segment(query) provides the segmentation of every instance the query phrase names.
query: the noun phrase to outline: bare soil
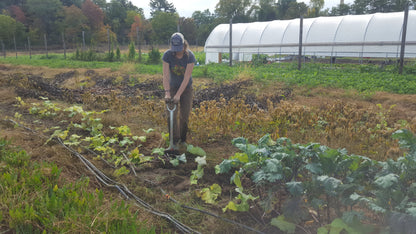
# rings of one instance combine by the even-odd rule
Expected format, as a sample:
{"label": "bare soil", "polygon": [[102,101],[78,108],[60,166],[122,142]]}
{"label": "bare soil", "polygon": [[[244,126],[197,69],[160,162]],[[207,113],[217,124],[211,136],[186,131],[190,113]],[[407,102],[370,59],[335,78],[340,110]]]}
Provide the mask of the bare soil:
{"label": "bare soil", "polygon": [[[0,64],[0,136],[12,140],[14,145],[19,145],[31,155],[33,160],[56,163],[62,170],[61,176],[64,183],[75,181],[84,175],[91,178],[90,187],[104,190],[108,196],[122,199],[116,190],[103,186],[72,154],[58,144],[51,142],[45,145],[46,137],[39,129],[56,125],[51,118],[40,122],[24,111],[18,122],[27,128],[17,127],[9,120],[14,118],[16,112],[23,112],[16,105],[16,97],[21,97],[28,103],[39,101],[40,96],[47,97],[52,100],[68,104],[84,103],[87,95],[92,93],[102,97],[114,95],[125,97],[133,97],[140,95],[145,98],[162,98],[161,77],[157,75],[144,77],[142,82],[128,85],[130,76],[119,71],[114,72],[109,69],[55,69],[24,66],[16,66]],[[267,98],[277,104],[282,100],[290,104],[318,108],[324,105],[334,103],[353,103],[363,109],[377,109],[377,103],[387,108],[395,104],[393,118],[416,123],[416,95],[402,95],[379,92],[367,98],[351,91],[318,88],[310,89],[303,88],[289,89],[278,84],[262,86],[251,81],[242,81],[221,85],[210,84],[208,79],[194,79],[195,87],[207,87],[196,89],[195,94],[194,105],[199,106],[201,102],[222,98],[229,99],[235,97],[244,98],[246,103],[267,109]],[[161,188],[179,201],[200,207],[204,205],[194,194],[195,187],[191,187],[189,178],[196,165],[191,157],[186,164],[181,164],[177,167],[160,164],[148,164],[137,170],[137,176],[130,174],[123,182],[131,186],[137,194],[158,208],[176,212],[160,192]],[[248,231],[210,216],[187,210],[176,208],[187,214],[181,214],[182,218],[197,230],[199,228],[208,233],[248,233]],[[263,215],[259,209],[254,208],[252,214],[233,216],[229,213],[223,214],[221,210],[213,206],[203,208],[220,215],[254,227],[266,233],[277,233],[278,229],[265,225],[265,220],[257,220]],[[230,143],[220,141],[204,143],[190,141],[206,150],[209,163],[215,164],[232,155],[236,150]],[[229,183],[229,176],[217,176],[212,166],[206,168],[203,183],[208,186],[214,183],[220,184],[223,188],[223,194],[231,194],[234,188]],[[133,132],[153,127],[151,122],[138,119],[131,115],[130,121],[122,123],[131,127]],[[163,231],[175,232],[175,228],[163,220],[148,214],[143,214],[138,217],[165,227]],[[149,153],[154,148],[164,144],[160,134],[148,135],[145,152]],[[111,174],[111,169],[101,162],[93,161],[106,173]],[[186,220],[187,215],[194,215],[199,218]],[[75,85],[84,82],[85,86]],[[243,96],[240,90],[246,90]],[[162,129],[166,126],[155,126]]]}

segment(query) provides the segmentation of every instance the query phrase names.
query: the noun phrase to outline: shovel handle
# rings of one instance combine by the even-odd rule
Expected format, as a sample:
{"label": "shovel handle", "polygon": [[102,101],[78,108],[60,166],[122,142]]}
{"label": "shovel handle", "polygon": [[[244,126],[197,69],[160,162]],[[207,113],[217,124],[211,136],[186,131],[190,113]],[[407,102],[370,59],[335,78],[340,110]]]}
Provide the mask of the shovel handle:
{"label": "shovel handle", "polygon": [[167,105],[166,103],[167,109],[170,113],[171,112],[175,111],[177,107],[177,105],[175,104],[173,104],[173,108],[170,108],[170,104],[168,103]]}

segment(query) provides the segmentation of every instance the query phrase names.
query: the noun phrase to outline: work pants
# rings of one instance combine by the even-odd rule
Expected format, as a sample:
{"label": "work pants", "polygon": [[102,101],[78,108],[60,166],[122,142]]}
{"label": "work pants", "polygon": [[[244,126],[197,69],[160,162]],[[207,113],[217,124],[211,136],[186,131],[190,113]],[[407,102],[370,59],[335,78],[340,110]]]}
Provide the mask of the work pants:
{"label": "work pants", "polygon": [[[188,130],[189,116],[192,109],[193,99],[193,90],[192,86],[188,86],[181,95],[180,100],[174,113],[173,124],[173,141],[175,145],[180,142],[186,142],[187,134]],[[178,90],[176,89],[171,89],[171,97],[173,98]],[[168,122],[169,134],[170,132],[170,114],[168,111]]]}

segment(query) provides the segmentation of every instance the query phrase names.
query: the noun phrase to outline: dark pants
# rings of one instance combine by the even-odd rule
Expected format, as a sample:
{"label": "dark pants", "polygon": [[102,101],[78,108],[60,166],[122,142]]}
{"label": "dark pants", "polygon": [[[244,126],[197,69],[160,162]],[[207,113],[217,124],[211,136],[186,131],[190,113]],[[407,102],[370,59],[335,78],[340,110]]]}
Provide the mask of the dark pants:
{"label": "dark pants", "polygon": [[[179,142],[186,142],[188,128],[189,116],[192,108],[193,100],[193,89],[191,85],[185,89],[180,98],[180,101],[174,113],[173,124],[173,141],[175,145]],[[177,89],[171,89],[171,93],[172,97],[177,93]],[[168,121],[169,133],[170,131],[170,116],[168,111]],[[177,118],[179,114],[179,119]],[[179,127],[177,126],[179,122]]]}

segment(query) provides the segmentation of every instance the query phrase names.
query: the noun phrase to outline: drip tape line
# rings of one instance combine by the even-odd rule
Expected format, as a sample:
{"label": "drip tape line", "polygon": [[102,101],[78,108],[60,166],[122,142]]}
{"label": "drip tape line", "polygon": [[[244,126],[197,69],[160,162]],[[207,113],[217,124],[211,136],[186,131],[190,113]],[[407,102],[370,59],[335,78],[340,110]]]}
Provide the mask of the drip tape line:
{"label": "drip tape line", "polygon": [[[177,220],[169,214],[161,212],[156,210],[150,205],[138,197],[128,189],[126,185],[113,180],[107,176],[100,170],[96,167],[87,159],[82,155],[70,147],[64,144],[60,138],[56,136],[55,140],[62,146],[76,156],[97,179],[106,186],[115,188],[128,200],[133,198],[136,202],[136,204],[140,204],[142,208],[143,208],[150,213],[164,218],[172,222],[178,229],[184,233],[200,233],[183,224]],[[232,224],[236,225],[253,232],[262,234],[263,233],[253,228],[248,226],[226,218],[224,218],[216,214],[203,210],[185,205],[180,203],[176,200],[170,196],[158,185],[152,181],[146,180],[148,182],[159,187],[160,191],[171,201],[179,205],[184,208],[191,210],[197,211],[211,216]],[[8,119],[8,121],[20,126],[29,131],[33,133],[37,133],[37,132],[13,120]],[[48,138],[43,136],[38,134],[38,135],[44,138]]]}
{"label": "drip tape line", "polygon": [[183,224],[177,220],[169,214],[158,211],[138,197],[129,190],[126,185],[117,182],[109,178],[104,174],[97,168],[88,160],[83,156],[71,148],[67,146],[63,143],[61,139],[57,138],[55,139],[65,148],[80,159],[84,164],[96,177],[100,181],[104,184],[109,187],[113,187],[120,191],[121,194],[128,199],[134,198],[135,201],[147,210],[147,211],[151,213],[167,219],[173,223],[178,229],[184,233],[200,233]]}
{"label": "drip tape line", "polygon": [[[117,182],[108,177],[101,171],[97,168],[88,160],[86,158],[70,147],[64,144],[60,138],[56,137],[54,139],[62,146],[78,158],[95,177],[102,183],[108,187],[113,187],[117,189],[128,201],[132,197],[136,201],[136,205],[139,205],[143,208],[148,212],[166,219],[173,223],[176,227],[179,230],[183,233],[201,233],[188,227],[177,220],[169,214],[158,211],[138,197],[129,190],[126,185]],[[44,139],[48,138],[40,134],[36,131],[31,129],[11,119],[6,120],[25,129],[29,131]]]}
{"label": "drip tape line", "polygon": [[172,197],[172,196],[165,192],[166,191],[154,182],[149,180],[145,180],[148,182],[158,187],[163,195],[169,200],[179,205],[184,208],[191,210],[200,212],[214,217],[224,221],[241,227],[242,228],[249,230],[256,233],[262,234],[264,233],[253,228],[235,221],[230,219],[225,218],[213,213],[200,209],[182,204]]}

